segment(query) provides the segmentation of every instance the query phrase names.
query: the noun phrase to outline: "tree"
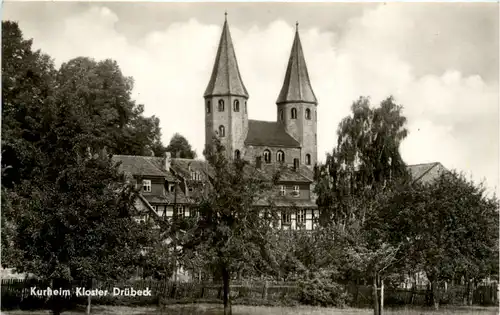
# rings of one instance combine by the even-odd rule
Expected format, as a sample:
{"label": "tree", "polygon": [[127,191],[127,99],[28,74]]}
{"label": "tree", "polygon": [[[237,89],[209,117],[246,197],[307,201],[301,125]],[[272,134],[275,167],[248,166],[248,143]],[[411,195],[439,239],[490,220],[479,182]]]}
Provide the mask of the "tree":
{"label": "tree", "polygon": [[410,187],[399,187],[384,203],[380,203],[378,209],[374,211],[369,220],[369,225],[372,230],[378,232],[377,238],[392,244],[400,244],[402,248],[401,253],[406,253],[407,265],[424,270],[431,283],[431,296],[430,301],[435,308],[439,308],[439,285],[444,281],[463,276],[467,279],[481,280],[488,276],[498,275],[498,264],[488,263],[498,258],[498,199],[485,195],[485,187],[468,180],[462,175],[453,171],[443,173],[435,181],[428,184],[414,184]]}
{"label": "tree", "polygon": [[[18,252],[18,260],[10,261],[17,271],[31,273],[38,277],[52,282],[53,287],[69,287],[71,280],[84,280],[89,281],[95,278],[112,278],[125,277],[133,271],[142,248],[147,242],[147,227],[142,227],[132,219],[135,191],[133,187],[128,186],[108,156],[99,156],[90,158],[82,157],[76,164],[64,167],[55,181],[51,180],[51,176],[37,176],[18,185],[17,189],[7,195],[9,202],[3,210],[11,222],[15,222],[15,232],[12,243]],[[61,312],[59,302],[56,298],[52,309],[55,314]]]}
{"label": "tree", "polygon": [[[31,51],[31,41],[24,40],[17,24],[12,22],[2,22],[2,69],[5,74],[2,78],[2,113],[5,119],[2,128],[2,243],[2,264],[52,282],[53,287],[68,287],[71,280],[89,280],[93,278],[126,276],[138,263],[136,259],[149,238],[148,227],[141,227],[133,220],[135,191],[118,171],[106,149],[116,153],[143,151],[155,144],[159,129],[157,119],[151,126],[141,114],[143,109],[127,101],[131,88],[124,79],[115,63],[109,61],[97,64],[86,59],[79,59],[64,65],[58,73],[47,55]],[[57,314],[61,311],[60,301],[55,297],[52,311]],[[138,143],[127,145],[127,139],[135,139]]]}
{"label": "tree", "polygon": [[[318,196],[318,204],[322,211],[322,224],[328,224],[334,221],[341,221],[351,215],[356,215],[363,221],[366,210],[370,207],[352,207],[348,205],[357,202],[352,199],[362,195],[369,195],[373,198],[377,190],[384,188],[390,181],[401,178],[408,178],[406,166],[399,153],[399,146],[407,135],[407,131],[405,127],[406,119],[402,114],[402,106],[395,103],[393,98],[389,97],[380,103],[379,107],[371,107],[369,98],[362,97],[352,104],[352,115],[345,118],[341,121],[337,132],[338,142],[332,153],[327,155],[326,163],[316,169],[316,192]],[[359,209],[362,213],[346,213],[350,209]]]}
{"label": "tree", "polygon": [[229,297],[230,281],[232,276],[243,268],[247,268],[261,261],[257,257],[263,257],[267,251],[267,239],[273,235],[271,225],[272,218],[270,208],[255,207],[255,203],[259,200],[268,198],[266,194],[272,189],[273,182],[269,179],[264,177],[255,169],[249,166],[246,161],[238,159],[232,161],[226,159],[223,146],[218,138],[214,138],[214,143],[206,148],[205,155],[211,169],[210,184],[211,188],[201,197],[198,208],[199,216],[197,223],[187,234],[182,246],[186,249],[190,248],[199,255],[203,256],[203,260],[215,271],[221,275],[223,281],[224,301],[224,314],[231,314],[231,305]]}
{"label": "tree", "polygon": [[110,153],[130,155],[149,155],[162,156],[165,150],[161,143],[161,134],[158,117],[143,117],[144,106],[136,104],[131,97],[133,86],[133,79],[123,75],[118,64],[112,60],[96,61],[89,58],[79,57],[62,64],[58,74],[58,101],[62,104],[68,104],[74,110],[80,113],[86,124],[81,127],[90,130],[98,146],[106,146]]}
{"label": "tree", "polygon": [[40,140],[43,117],[43,108],[52,101],[55,87],[56,70],[52,61],[49,56],[43,54],[39,51],[32,51],[32,40],[24,40],[21,31],[16,23],[3,20],[2,25],[2,187],[12,187],[17,182],[31,176],[33,165],[37,163],[38,149],[34,144]]}
{"label": "tree", "polygon": [[374,308],[375,314],[379,314],[377,288],[382,283],[381,272],[386,270],[393,262],[395,250],[400,247],[378,241],[372,237],[370,231],[365,230],[365,221],[367,214],[371,213],[381,198],[393,187],[406,182],[409,178],[406,166],[399,153],[399,147],[403,139],[407,136],[406,119],[402,114],[402,106],[395,103],[392,97],[383,100],[378,107],[372,107],[369,98],[362,97],[352,104],[352,114],[342,120],[337,131],[338,139],[337,145],[327,157],[326,163],[315,169],[316,186],[315,191],[318,195],[318,204],[321,214],[320,222],[323,227],[332,226],[336,233],[331,245],[325,248],[337,248],[341,245],[348,255],[342,258],[348,268],[342,267],[344,274],[361,274],[373,280]]}
{"label": "tree", "polygon": [[173,155],[172,156],[181,158],[192,159],[196,158],[196,152],[192,150],[192,146],[188,143],[187,139],[178,133],[176,133],[171,139],[169,144],[166,149],[166,151],[171,153]]}

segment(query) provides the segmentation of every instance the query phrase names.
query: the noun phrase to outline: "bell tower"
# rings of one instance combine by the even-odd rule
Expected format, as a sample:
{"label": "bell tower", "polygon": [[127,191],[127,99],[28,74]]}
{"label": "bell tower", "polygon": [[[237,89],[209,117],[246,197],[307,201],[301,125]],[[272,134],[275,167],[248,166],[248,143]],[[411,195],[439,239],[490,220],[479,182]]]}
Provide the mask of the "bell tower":
{"label": "bell tower", "polygon": [[300,164],[312,167],[317,163],[317,100],[312,88],[299,35],[298,24],[296,22],[296,30],[282,88],[277,100],[277,122],[283,125],[288,133],[298,140],[301,146],[301,153]]}
{"label": "bell tower", "polygon": [[225,13],[225,19],[212,73],[208,85],[204,94],[205,128],[205,144],[211,143],[214,132],[216,133],[225,147],[229,158],[231,157],[244,155],[244,141],[247,135],[248,129],[248,116],[247,103],[249,96],[241,77],[231,36],[227,20],[227,13]]}

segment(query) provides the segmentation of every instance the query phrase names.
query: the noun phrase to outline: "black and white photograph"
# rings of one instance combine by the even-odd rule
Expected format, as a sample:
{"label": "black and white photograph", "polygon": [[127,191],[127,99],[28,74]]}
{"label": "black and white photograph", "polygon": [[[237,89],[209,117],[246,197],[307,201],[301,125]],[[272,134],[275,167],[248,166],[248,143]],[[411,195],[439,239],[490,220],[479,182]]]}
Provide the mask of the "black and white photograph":
{"label": "black and white photograph", "polygon": [[2,1],[1,79],[1,315],[83,314],[132,315],[373,315],[499,315],[499,215],[500,169],[499,2],[247,2],[43,1]]}

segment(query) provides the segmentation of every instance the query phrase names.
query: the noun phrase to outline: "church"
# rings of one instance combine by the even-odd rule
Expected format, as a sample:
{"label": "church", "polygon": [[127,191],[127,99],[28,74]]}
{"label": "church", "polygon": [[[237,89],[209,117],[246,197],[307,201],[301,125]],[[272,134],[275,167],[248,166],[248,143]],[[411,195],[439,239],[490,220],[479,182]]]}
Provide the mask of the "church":
{"label": "church", "polygon": [[227,20],[224,23],[212,73],[207,87],[204,94],[205,104],[205,135],[206,143],[212,140],[213,131],[220,137],[228,153],[252,161],[257,157],[262,157],[264,164],[298,164],[311,168],[317,161],[317,110],[318,102],[311,85],[297,25],[283,84],[276,101],[276,122],[272,122],[252,120],[248,119],[248,111],[252,109],[249,100],[249,93],[246,88],[239,70],[236,53],[233,45]]}
{"label": "church", "polygon": [[[250,120],[248,114],[251,109],[250,95],[246,88],[238,66],[237,58],[226,16],[216,54],[213,69],[203,96],[204,101],[202,109],[205,113],[205,139],[208,144],[216,134],[226,148],[227,158],[244,158],[263,175],[271,179],[279,167],[280,177],[272,194],[273,202],[279,218],[275,225],[276,229],[289,230],[314,230],[318,224],[319,212],[314,192],[313,169],[318,160],[317,149],[317,111],[318,101],[314,93],[308,72],[297,25],[281,90],[277,91],[276,122]],[[120,163],[120,169],[142,190],[136,200],[135,206],[139,213],[139,220],[144,221],[158,217],[169,218],[195,216],[194,206],[199,195],[212,173],[206,161],[198,159],[185,159],[171,156],[169,152],[163,157],[114,155],[113,160]],[[440,163],[430,163],[409,166],[409,170],[415,181],[430,181],[445,169]],[[265,207],[265,202],[254,205]]]}

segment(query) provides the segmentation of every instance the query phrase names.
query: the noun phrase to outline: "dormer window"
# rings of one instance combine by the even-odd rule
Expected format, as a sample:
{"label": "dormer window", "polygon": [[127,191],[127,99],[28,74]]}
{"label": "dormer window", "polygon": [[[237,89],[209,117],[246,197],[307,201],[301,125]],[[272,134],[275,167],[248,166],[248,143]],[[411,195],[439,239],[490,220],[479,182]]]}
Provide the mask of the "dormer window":
{"label": "dormer window", "polygon": [[291,119],[297,119],[297,110],[296,108],[292,108],[291,111]]}
{"label": "dormer window", "polygon": [[198,181],[202,180],[201,179],[201,174],[199,172],[195,171],[191,171],[191,180]]}
{"label": "dormer window", "polygon": [[211,102],[209,101],[207,101],[206,106],[206,113],[209,114],[211,113]]}
{"label": "dormer window", "polygon": [[286,192],[286,187],[283,185],[281,185],[280,188],[280,196],[285,196]]}
{"label": "dormer window", "polygon": [[305,118],[308,120],[312,119],[311,118],[311,111],[308,107],[305,111]]}
{"label": "dormer window", "polygon": [[151,192],[151,180],[143,180],[142,183],[143,187],[143,191],[146,192]]}
{"label": "dormer window", "polygon": [[240,105],[239,100],[234,100],[233,104],[233,108],[234,112],[239,112],[240,108]]}
{"label": "dormer window", "polygon": [[224,112],[225,107],[224,100],[220,99],[218,102],[218,111],[220,112]]}
{"label": "dormer window", "polygon": [[265,163],[271,163],[271,152],[269,150],[265,150],[264,153],[264,159]]}
{"label": "dormer window", "polygon": [[277,161],[281,163],[285,161],[285,156],[283,151],[278,151],[277,154]]}

